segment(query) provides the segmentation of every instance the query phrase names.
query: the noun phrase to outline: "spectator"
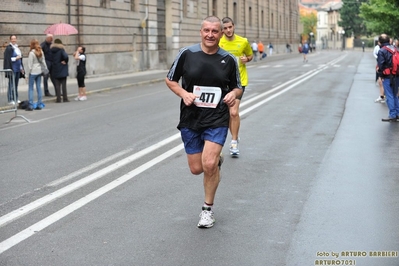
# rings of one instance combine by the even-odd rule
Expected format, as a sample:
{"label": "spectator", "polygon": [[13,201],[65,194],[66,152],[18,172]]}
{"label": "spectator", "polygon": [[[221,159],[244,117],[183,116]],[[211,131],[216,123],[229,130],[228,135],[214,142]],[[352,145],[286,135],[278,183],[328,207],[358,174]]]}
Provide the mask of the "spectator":
{"label": "spectator", "polygon": [[56,39],[51,46],[52,60],[53,58],[52,67],[52,75],[54,79],[55,84],[56,98],[57,96],[56,102],[59,103],[61,102],[61,87],[62,89],[63,102],[69,102],[67,95],[67,84],[68,68],[68,64],[69,58],[62,43],[61,39]]}
{"label": "spectator", "polygon": [[269,52],[269,56],[271,56],[273,52],[273,46],[271,42],[270,42],[268,46]]}
{"label": "spectator", "polygon": [[378,41],[377,44],[374,48],[373,53],[374,58],[375,56],[376,62],[376,72],[375,81],[379,87],[379,92],[380,96],[373,102],[377,103],[385,103],[385,96],[384,89],[381,78],[379,74],[378,67],[378,62],[377,60],[378,56],[378,52],[380,49],[380,44]]}
{"label": "spectator", "polygon": [[76,52],[73,54],[75,59],[77,62],[77,74],[78,92],[78,96],[74,99],[78,101],[83,101],[87,100],[85,84],[86,66],[86,60],[85,47],[81,46],[79,46]]}
{"label": "spectator", "polygon": [[385,34],[381,34],[379,37],[379,43],[381,44],[381,48],[378,52],[377,58],[378,68],[378,72],[381,78],[384,89],[386,101],[387,106],[389,110],[388,117],[386,118],[382,118],[382,122],[397,122],[399,118],[399,101],[397,96],[398,94],[398,77],[394,76],[390,73],[390,69],[392,66],[392,54],[387,50],[389,49],[393,51],[396,50],[394,46],[390,44],[390,38]]}
{"label": "spectator", "polygon": [[258,46],[256,42],[256,39],[251,45],[252,50],[253,52],[254,62],[258,61],[257,60]]}
{"label": "spectator", "polygon": [[[44,54],[38,40],[33,39],[30,43],[30,51],[28,59],[29,79],[29,87],[28,92],[29,106],[24,110],[28,111],[32,111],[33,109],[40,110],[44,107],[42,100],[41,81],[42,69],[42,65],[47,68]],[[33,103],[34,83],[36,83],[37,97],[37,103],[35,104]]]}
{"label": "spectator", "polygon": [[48,79],[50,78],[51,81],[55,89],[54,81],[53,78],[51,74],[52,68],[52,59],[51,46],[53,39],[53,35],[51,34],[47,34],[44,42],[41,43],[41,47],[45,57],[46,62],[45,62],[49,72],[48,74],[43,74],[43,80],[44,90],[45,96],[49,97],[53,97],[53,95],[49,92],[48,85]]}
{"label": "spectator", "polygon": [[[6,48],[4,52],[4,56],[3,67],[5,69],[12,69],[14,76],[14,83],[11,76],[6,76],[9,78],[8,91],[8,100],[9,104],[14,105],[21,102],[18,99],[18,86],[20,78],[25,78],[25,71],[23,65],[22,57],[22,53],[17,44],[17,39],[16,35],[10,35],[10,42]],[[13,87],[14,84],[14,89]],[[15,98],[14,96],[15,93]]]}

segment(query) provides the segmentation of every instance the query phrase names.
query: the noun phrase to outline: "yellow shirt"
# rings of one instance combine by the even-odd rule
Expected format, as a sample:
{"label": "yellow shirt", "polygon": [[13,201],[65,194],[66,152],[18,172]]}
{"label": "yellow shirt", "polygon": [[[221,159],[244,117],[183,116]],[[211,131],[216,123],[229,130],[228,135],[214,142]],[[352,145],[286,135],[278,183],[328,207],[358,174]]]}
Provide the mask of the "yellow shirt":
{"label": "yellow shirt", "polygon": [[248,84],[248,77],[247,73],[246,64],[242,64],[240,59],[238,58],[241,56],[246,55],[244,56],[249,56],[253,55],[252,49],[247,39],[238,35],[234,34],[234,40],[230,41],[226,39],[225,35],[220,39],[219,46],[230,53],[236,57],[238,63],[241,81],[242,86],[247,86]]}

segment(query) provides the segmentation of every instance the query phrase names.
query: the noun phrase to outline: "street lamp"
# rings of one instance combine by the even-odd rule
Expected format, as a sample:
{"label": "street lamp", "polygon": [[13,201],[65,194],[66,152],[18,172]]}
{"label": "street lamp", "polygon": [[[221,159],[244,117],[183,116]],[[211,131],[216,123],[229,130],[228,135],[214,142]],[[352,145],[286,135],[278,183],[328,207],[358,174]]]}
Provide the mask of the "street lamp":
{"label": "street lamp", "polygon": [[344,50],[345,48],[345,35],[344,37],[345,31],[344,30],[340,30],[339,33],[342,37],[342,46],[341,50]]}

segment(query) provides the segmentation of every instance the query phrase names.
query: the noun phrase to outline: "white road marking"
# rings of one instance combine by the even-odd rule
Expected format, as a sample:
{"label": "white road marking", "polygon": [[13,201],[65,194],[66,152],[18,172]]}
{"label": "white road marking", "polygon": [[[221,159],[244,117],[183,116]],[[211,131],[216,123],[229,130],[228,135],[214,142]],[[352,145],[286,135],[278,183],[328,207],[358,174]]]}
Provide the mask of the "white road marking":
{"label": "white road marking", "polygon": [[[182,143],[159,156],[91,193],[78,200],[29,227],[22,231],[14,235],[0,243],[0,254],[47,227],[56,222],[90,202],[113,189],[126,182],[160,162],[168,158],[184,148]],[[122,162],[126,164],[146,154],[175,140],[180,137],[180,132],[141,151],[80,180],[73,183],[59,190],[10,213],[0,217],[0,226],[18,218],[46,204],[79,188],[120,167]],[[288,87],[253,105],[240,112],[241,115],[247,114],[254,109],[275,98],[285,93],[304,81],[314,76],[328,68],[328,65],[308,72],[294,79],[284,83],[268,91],[250,99],[241,104],[242,107],[250,104],[254,101],[258,99],[274,92],[288,85]],[[343,59],[343,55],[328,64],[330,65]],[[292,83],[293,80],[298,82]]]}
{"label": "white road marking", "polygon": [[10,248],[14,246],[38,232],[42,230],[73,212],[115,188],[130,180],[136,176],[183,149],[185,145],[181,144],[177,146],[157,157],[124,175],[102,187],[67,206],[31,226],[0,243],[0,254],[1,254]]}

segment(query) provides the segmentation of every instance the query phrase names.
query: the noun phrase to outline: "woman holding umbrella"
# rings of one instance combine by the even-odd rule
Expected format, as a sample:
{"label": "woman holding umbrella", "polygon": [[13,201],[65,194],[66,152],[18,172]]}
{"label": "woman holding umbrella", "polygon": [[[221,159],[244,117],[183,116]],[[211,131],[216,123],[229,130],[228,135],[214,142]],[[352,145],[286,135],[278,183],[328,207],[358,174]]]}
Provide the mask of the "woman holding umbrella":
{"label": "woman holding umbrella", "polygon": [[61,102],[61,86],[62,88],[63,102],[69,102],[67,95],[67,76],[69,75],[68,68],[68,64],[69,58],[62,43],[61,39],[56,39],[51,46],[51,51],[53,60],[52,73],[54,80],[55,84],[56,98],[57,96],[56,102],[59,103]]}

